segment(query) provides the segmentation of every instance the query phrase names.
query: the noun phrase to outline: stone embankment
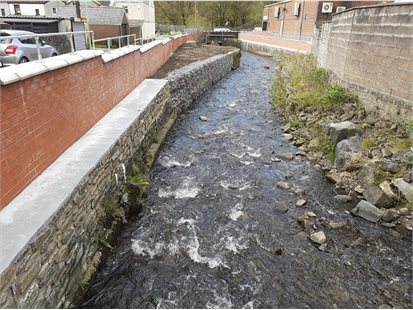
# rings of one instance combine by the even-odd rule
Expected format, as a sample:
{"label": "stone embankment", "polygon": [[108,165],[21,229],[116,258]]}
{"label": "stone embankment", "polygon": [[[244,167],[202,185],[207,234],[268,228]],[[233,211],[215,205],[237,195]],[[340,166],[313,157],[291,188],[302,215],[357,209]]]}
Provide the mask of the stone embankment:
{"label": "stone embankment", "polygon": [[[107,239],[115,228],[114,222],[121,223],[126,221],[125,212],[119,205],[136,205],[137,201],[131,201],[130,183],[144,187],[146,180],[139,175],[129,176],[132,172],[137,173],[133,164],[137,154],[145,153],[151,146],[159,131],[172,124],[169,120],[187,108],[192,102],[233,69],[239,65],[240,51],[233,51],[223,55],[219,55],[197,62],[173,72],[164,80],[146,80],[132,92],[69,149],[4,210],[0,223],[2,230],[8,232],[7,236],[8,240],[2,239],[1,273],[0,308],[65,308],[73,306],[81,288],[86,286],[102,257],[102,249],[109,246]],[[24,221],[24,213],[28,204],[32,210],[41,210],[42,212],[31,215],[27,213]],[[24,234],[26,239],[20,238]]]}

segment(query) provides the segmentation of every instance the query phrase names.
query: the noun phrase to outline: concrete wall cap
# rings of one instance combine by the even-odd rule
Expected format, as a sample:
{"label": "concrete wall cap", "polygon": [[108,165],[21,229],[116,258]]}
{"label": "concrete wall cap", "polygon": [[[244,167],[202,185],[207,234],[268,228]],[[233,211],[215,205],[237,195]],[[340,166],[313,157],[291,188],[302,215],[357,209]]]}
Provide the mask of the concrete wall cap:
{"label": "concrete wall cap", "polygon": [[6,85],[22,80],[44,73],[50,71],[99,56],[103,54],[103,51],[95,50],[85,50],[81,51],[78,51],[72,54],[71,53],[60,55],[54,57],[43,59],[41,62],[37,61],[6,67],[0,70],[0,85]]}

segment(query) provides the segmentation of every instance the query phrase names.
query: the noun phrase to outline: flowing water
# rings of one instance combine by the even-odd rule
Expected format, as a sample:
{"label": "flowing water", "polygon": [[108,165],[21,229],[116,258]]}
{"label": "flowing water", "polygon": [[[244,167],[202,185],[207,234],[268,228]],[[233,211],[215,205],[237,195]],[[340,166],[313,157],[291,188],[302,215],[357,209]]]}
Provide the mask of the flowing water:
{"label": "flowing water", "polygon": [[[179,118],[167,141],[151,173],[144,209],[138,218],[126,226],[86,294],[82,307],[95,308],[289,308],[378,307],[383,304],[398,307],[412,307],[411,238],[399,236],[391,230],[349,215],[345,208],[335,202],[333,188],[305,157],[298,156],[293,160],[273,161],[279,152],[297,152],[296,148],[281,140],[280,122],[269,103],[269,94],[273,64],[270,59],[244,52],[241,67],[228,75]],[[305,229],[296,218],[308,211],[316,213],[315,227],[327,235],[327,246],[320,249],[306,237],[313,227]],[[294,207],[299,197],[293,192],[297,188],[304,188],[307,204],[305,208]],[[346,228],[329,229],[327,223],[332,220],[348,223]],[[293,186],[287,190],[276,187],[277,181],[287,181]],[[290,210],[286,212],[280,208],[278,202],[285,202]],[[200,121],[199,115],[208,115],[209,121]]]}

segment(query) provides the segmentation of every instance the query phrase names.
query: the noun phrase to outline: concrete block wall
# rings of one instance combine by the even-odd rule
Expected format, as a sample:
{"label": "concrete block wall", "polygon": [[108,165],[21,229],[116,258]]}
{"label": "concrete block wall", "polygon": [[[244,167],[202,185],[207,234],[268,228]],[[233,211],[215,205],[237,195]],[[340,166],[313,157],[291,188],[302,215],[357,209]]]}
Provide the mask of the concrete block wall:
{"label": "concrete block wall", "polygon": [[[162,128],[172,114],[184,110],[198,97],[224,76],[231,71],[234,61],[234,52],[226,55],[219,55],[196,63],[176,71],[164,80],[146,80],[116,106],[90,130],[64,153],[0,213],[0,230],[6,234],[0,236],[0,248],[6,251],[0,255],[0,308],[41,308],[72,307],[83,275],[88,267],[98,248],[99,237],[104,231],[104,219],[108,216],[105,212],[104,205],[107,194],[116,192],[124,183],[122,164],[129,166],[134,155],[143,151],[142,147],[155,136],[156,132]],[[29,232],[23,222],[33,214],[43,216],[40,222]],[[20,231],[20,236],[14,233],[14,229]]]}
{"label": "concrete block wall", "polygon": [[330,70],[335,78],[342,81],[349,86],[359,91],[369,109],[373,110],[384,117],[394,119],[399,118],[406,119],[413,118],[413,3],[401,3],[357,8],[334,15],[331,24],[324,25],[316,34],[317,38],[314,42],[313,50],[316,54],[319,65]]}
{"label": "concrete block wall", "polygon": [[[95,57],[8,84],[1,86],[0,97],[1,140],[0,151],[1,182],[0,187],[0,208],[5,206],[22,190],[54,161],[58,156],[78,139],[140,83],[146,78],[154,74],[160,66],[166,62],[170,56],[179,46],[188,41],[188,36],[174,38],[165,44],[157,44],[143,52],[139,49],[110,61],[105,62],[101,57]],[[59,59],[50,59],[51,62]]]}

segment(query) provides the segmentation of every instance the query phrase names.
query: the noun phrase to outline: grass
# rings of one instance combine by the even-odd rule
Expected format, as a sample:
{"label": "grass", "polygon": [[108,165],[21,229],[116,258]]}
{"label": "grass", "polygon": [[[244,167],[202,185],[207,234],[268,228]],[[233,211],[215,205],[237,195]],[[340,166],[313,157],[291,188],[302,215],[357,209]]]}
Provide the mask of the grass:
{"label": "grass", "polygon": [[400,150],[405,150],[409,149],[412,145],[412,142],[410,138],[399,138],[397,141],[395,146]]}
{"label": "grass", "polygon": [[117,199],[113,197],[106,200],[103,205],[105,212],[108,216],[114,220],[122,219],[122,221],[125,217],[125,211],[120,205],[118,199]]}
{"label": "grass", "polygon": [[376,144],[372,139],[368,138],[364,138],[361,143],[361,150],[365,151],[370,149],[377,146],[376,145]]}
{"label": "grass", "polygon": [[380,168],[381,167],[375,166],[374,171],[374,178],[373,183],[374,185],[378,185],[385,181],[390,181],[394,178],[394,174],[384,171]]}
{"label": "grass", "polygon": [[144,192],[146,188],[149,184],[147,176],[143,173],[142,173],[138,163],[134,163],[132,166],[133,175],[129,177],[128,178],[128,182],[138,187],[141,192]]}
{"label": "grass", "polygon": [[298,119],[291,119],[289,122],[290,127],[293,128],[299,128],[301,124],[300,120]]}
{"label": "grass", "polygon": [[299,54],[282,54],[278,59],[278,71],[274,79],[271,94],[272,103],[285,113],[292,112],[297,113],[304,110],[309,111],[319,110],[324,111],[332,110],[340,108],[343,104],[348,103],[356,104],[358,101],[356,96],[349,92],[341,84],[330,84],[328,72],[324,69],[318,68],[315,57],[311,55]]}

